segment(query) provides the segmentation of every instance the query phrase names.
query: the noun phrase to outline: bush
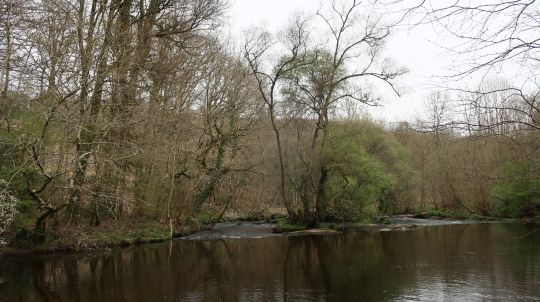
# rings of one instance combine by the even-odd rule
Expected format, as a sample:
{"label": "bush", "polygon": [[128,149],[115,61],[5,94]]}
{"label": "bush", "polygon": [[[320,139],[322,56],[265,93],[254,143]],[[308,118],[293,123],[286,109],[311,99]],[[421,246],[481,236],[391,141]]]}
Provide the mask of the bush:
{"label": "bush", "polygon": [[540,213],[540,168],[530,161],[518,162],[508,164],[505,168],[502,177],[495,185],[492,192],[498,203],[496,208],[496,212],[499,216],[516,218],[521,217],[533,217]]}
{"label": "bush", "polygon": [[386,212],[391,212],[397,208],[396,200],[404,200],[402,192],[407,191],[400,187],[406,182],[401,179],[410,179],[410,161],[403,147],[392,137],[381,128],[367,121],[343,122],[332,124],[328,146],[325,151],[326,160],[330,163],[330,171],[326,189],[329,200],[329,215],[338,220],[356,221],[368,219],[376,215],[381,211]]}
{"label": "bush", "polygon": [[17,206],[18,200],[13,196],[9,190],[9,185],[5,180],[0,180],[0,236],[6,232],[13,222],[17,213]]}

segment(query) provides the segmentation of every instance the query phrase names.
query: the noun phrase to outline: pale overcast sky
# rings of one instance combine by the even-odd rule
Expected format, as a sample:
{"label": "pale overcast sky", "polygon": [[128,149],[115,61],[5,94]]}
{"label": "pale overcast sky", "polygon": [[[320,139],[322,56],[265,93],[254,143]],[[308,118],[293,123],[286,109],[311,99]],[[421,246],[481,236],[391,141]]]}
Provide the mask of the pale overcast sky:
{"label": "pale overcast sky", "polygon": [[[374,119],[392,122],[407,120],[411,121],[422,114],[425,102],[435,84],[441,86],[441,79],[432,77],[441,75],[453,68],[452,59],[443,49],[437,46],[443,37],[430,26],[423,26],[410,29],[404,28],[391,36],[385,48],[385,56],[391,57],[400,65],[407,67],[410,71],[400,82],[404,92],[401,98],[388,91],[379,92],[385,97],[382,107],[368,109]],[[275,32],[285,27],[292,16],[296,13],[314,14],[320,6],[320,0],[230,0],[230,7],[227,14],[229,30],[233,37],[241,39],[243,31],[254,26],[263,27],[271,32]]]}

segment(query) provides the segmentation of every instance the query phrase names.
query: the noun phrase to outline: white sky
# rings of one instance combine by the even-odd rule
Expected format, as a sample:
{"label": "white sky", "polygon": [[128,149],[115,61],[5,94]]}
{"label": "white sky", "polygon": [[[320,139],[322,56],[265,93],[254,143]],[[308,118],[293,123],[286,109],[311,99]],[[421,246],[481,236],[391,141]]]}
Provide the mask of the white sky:
{"label": "white sky", "polygon": [[[410,30],[404,29],[393,33],[387,43],[384,55],[392,58],[400,65],[408,68],[409,72],[399,83],[405,93],[400,98],[389,91],[379,91],[384,97],[381,107],[368,109],[373,118],[390,122],[394,122],[407,120],[411,121],[422,114],[425,102],[435,83],[440,83],[440,79],[432,76],[440,75],[452,68],[452,59],[443,49],[436,45],[443,37],[430,26],[422,26]],[[240,42],[244,31],[254,26],[263,27],[271,32],[276,32],[284,28],[294,13],[314,14],[320,6],[320,0],[230,0],[230,7],[228,11],[228,24],[231,35]]]}

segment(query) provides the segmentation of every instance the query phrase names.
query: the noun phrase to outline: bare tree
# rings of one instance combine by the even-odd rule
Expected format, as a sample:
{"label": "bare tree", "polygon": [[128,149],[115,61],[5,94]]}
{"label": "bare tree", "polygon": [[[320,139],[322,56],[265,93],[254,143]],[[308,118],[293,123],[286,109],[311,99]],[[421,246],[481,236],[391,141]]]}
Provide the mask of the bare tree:
{"label": "bare tree", "polygon": [[275,62],[269,67],[265,68],[268,63],[267,55],[271,52],[276,43],[269,32],[265,32],[255,35],[248,40],[244,47],[244,55],[248,63],[253,75],[257,82],[260,95],[266,106],[273,131],[275,136],[280,168],[280,190],[282,199],[285,206],[290,217],[294,218],[297,215],[288,193],[287,182],[287,172],[285,166],[285,158],[281,130],[280,117],[284,118],[288,114],[279,112],[279,103],[280,99],[279,92],[280,83],[285,80],[286,75],[293,70],[312,63],[304,60],[307,52],[307,44],[308,33],[306,27],[308,22],[298,17],[287,31],[286,39],[282,43],[288,53],[286,59]]}
{"label": "bare tree", "polygon": [[[473,130],[499,128],[503,123],[509,127],[526,127],[530,129],[538,129],[539,108],[537,98],[540,90],[538,85],[540,54],[540,5],[536,0],[474,1],[459,0],[448,3],[439,1],[423,0],[416,1],[391,1],[386,3],[398,4],[405,8],[405,17],[415,25],[431,24],[449,34],[452,42],[441,45],[461,63],[449,77],[455,79],[461,79],[473,75],[481,76],[482,81],[477,87],[470,89],[454,89],[459,93],[467,94],[466,98],[470,101],[469,107],[474,107],[477,113],[480,108],[487,114],[492,115],[497,111],[497,119],[491,119],[492,123],[487,124],[485,120],[468,126],[464,123],[460,126]],[[488,90],[489,83],[483,83],[489,73],[504,70],[508,66],[516,66],[525,79],[520,79],[523,83],[510,83],[504,87],[492,87]],[[482,100],[501,94],[506,95],[504,104],[486,106]]]}
{"label": "bare tree", "polygon": [[540,124],[538,119],[540,115],[539,96],[540,90],[534,93],[526,93],[522,90],[511,86],[507,81],[492,81],[486,82],[480,86],[478,90],[469,90],[461,89],[458,101],[462,106],[466,120],[465,124],[468,130],[479,132],[489,135],[511,135],[515,132],[525,130],[531,130],[536,131],[540,130]]}
{"label": "bare tree", "polygon": [[[304,210],[306,216],[314,216],[314,219],[325,219],[326,202],[325,189],[330,167],[323,157],[329,130],[330,115],[336,108],[338,103],[352,100],[362,104],[373,105],[379,100],[372,95],[366,84],[370,80],[380,81],[386,84],[397,93],[394,83],[395,79],[406,72],[405,69],[394,66],[390,60],[381,60],[381,53],[384,43],[390,32],[390,27],[382,24],[378,16],[359,14],[363,4],[359,1],[350,1],[342,5],[332,1],[324,12],[322,8],[317,14],[326,26],[330,37],[327,46],[322,46],[309,52],[303,59],[310,64],[303,67],[289,71],[287,77],[289,81],[285,91],[293,102],[299,103],[316,121],[310,140],[308,155],[304,158],[307,168],[307,173],[303,188]],[[308,214],[313,204],[315,215]]]}
{"label": "bare tree", "polygon": [[[193,109],[195,84],[205,71],[192,58],[205,52],[210,29],[215,28],[224,4],[217,0],[183,1],[54,0],[38,1],[22,1],[10,0],[1,4],[0,29],[0,52],[2,63],[2,98],[16,86],[21,95],[7,113],[2,115],[2,145],[7,147],[13,161],[13,178],[25,175],[25,191],[35,202],[41,216],[37,218],[35,233],[43,234],[46,230],[47,221],[65,212],[67,223],[78,222],[78,217],[85,215],[94,226],[100,224],[99,212],[104,209],[115,218],[122,212],[132,210],[139,201],[134,184],[141,175],[134,175],[143,160],[139,155],[148,150],[141,133],[147,133],[142,124],[150,119],[157,120],[163,112],[173,105],[188,111]],[[167,72],[159,73],[158,67],[172,62]],[[181,88],[190,92],[180,93]]]}
{"label": "bare tree", "polygon": [[19,49],[21,46],[21,32],[24,21],[23,17],[25,12],[26,12],[25,1],[13,0],[5,0],[0,5],[0,37],[4,42],[0,44],[0,58],[3,62],[2,67],[2,75],[1,73],[2,85],[0,95],[2,98],[6,98],[10,86],[10,82],[14,66],[13,62],[19,53]]}
{"label": "bare tree", "polygon": [[445,2],[426,0],[406,1],[387,1],[386,3],[400,4],[405,10],[405,18],[412,17],[412,24],[436,24],[459,40],[459,45],[453,45],[453,51],[466,60],[467,66],[454,76],[463,76],[478,71],[499,68],[502,63],[511,60],[523,65],[526,69],[534,73],[534,66],[537,66],[540,47],[538,34],[540,7],[536,0],[480,1],[474,1],[458,0],[450,2]]}

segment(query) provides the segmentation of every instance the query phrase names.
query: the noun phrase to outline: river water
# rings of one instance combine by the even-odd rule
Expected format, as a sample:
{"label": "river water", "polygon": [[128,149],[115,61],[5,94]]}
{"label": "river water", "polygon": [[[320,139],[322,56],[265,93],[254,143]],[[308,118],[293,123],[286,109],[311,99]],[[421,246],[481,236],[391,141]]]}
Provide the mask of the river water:
{"label": "river water", "polygon": [[540,231],[534,232],[540,225],[490,223],[429,226],[408,230],[350,232],[317,236],[275,236],[260,238],[197,240],[177,240],[156,244],[135,246],[96,253],[9,257],[0,260],[0,301],[246,301],[536,301],[540,301]]}

